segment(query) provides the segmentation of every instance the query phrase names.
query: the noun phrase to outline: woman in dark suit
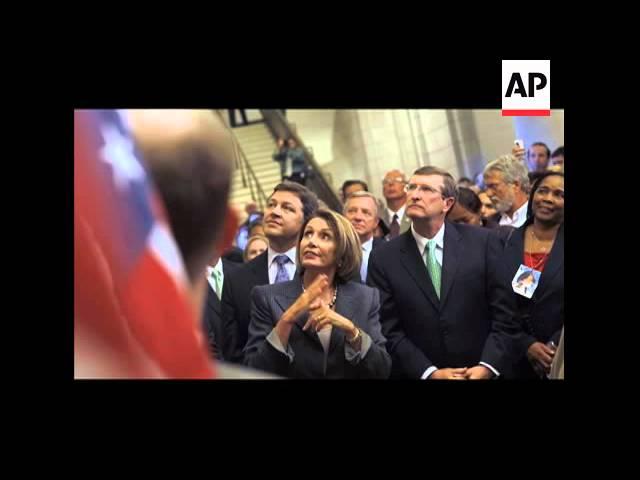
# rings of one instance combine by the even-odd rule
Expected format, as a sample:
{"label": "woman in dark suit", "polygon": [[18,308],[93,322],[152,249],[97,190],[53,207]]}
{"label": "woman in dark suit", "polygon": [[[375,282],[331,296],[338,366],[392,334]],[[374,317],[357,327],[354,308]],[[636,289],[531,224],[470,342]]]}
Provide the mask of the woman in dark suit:
{"label": "woman in dark suit", "polygon": [[291,281],[256,287],[251,292],[251,317],[248,342],[245,348],[245,361],[249,366],[290,378],[388,378],[391,367],[391,359],[385,348],[386,341],[382,334],[379,319],[379,294],[377,290],[348,279],[358,273],[362,257],[362,250],[357,233],[346,218],[330,210],[320,209],[303,226],[297,251],[300,273]]}
{"label": "woman in dark suit", "polygon": [[[511,284],[515,310],[514,335],[514,360],[513,371],[507,376],[514,378],[547,378],[564,323],[564,175],[559,172],[545,172],[534,184],[530,194],[528,210],[529,217],[523,226],[513,231],[506,241],[500,268],[502,281]],[[521,264],[529,270],[541,272],[538,283],[527,287],[535,289],[530,299],[518,292],[516,276],[522,277]]]}

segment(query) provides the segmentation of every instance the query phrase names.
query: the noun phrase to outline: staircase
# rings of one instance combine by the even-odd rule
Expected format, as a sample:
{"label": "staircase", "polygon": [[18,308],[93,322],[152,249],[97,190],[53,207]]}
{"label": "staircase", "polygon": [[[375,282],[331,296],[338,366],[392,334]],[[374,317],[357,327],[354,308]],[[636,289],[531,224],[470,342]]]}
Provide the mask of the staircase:
{"label": "staircase", "polygon": [[[264,193],[267,197],[271,194],[273,189],[281,180],[279,163],[272,159],[276,145],[268,129],[264,123],[259,123],[232,129],[240,148],[244,153]],[[248,171],[244,171],[247,184],[245,188],[242,183],[242,171],[239,167],[233,174],[230,196],[230,203],[236,207],[239,211],[243,211],[245,204],[252,201],[251,192],[248,182],[252,180]],[[256,196],[256,203],[260,205],[257,199],[258,191],[254,184],[253,191]]]}

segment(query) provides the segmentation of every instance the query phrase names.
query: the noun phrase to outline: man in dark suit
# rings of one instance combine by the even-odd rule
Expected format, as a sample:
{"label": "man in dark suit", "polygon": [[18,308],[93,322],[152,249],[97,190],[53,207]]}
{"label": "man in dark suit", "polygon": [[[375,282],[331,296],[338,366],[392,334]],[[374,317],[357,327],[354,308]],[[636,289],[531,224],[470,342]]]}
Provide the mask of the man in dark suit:
{"label": "man in dark suit", "polygon": [[243,350],[247,341],[250,316],[250,293],[254,286],[278,283],[291,280],[295,274],[297,265],[297,258],[296,254],[299,235],[303,224],[318,208],[318,201],[315,194],[302,185],[292,182],[284,182],[276,186],[267,204],[263,221],[264,231],[269,241],[268,250],[229,274],[225,282],[222,297],[223,336],[219,345],[224,359],[236,363],[243,363]]}
{"label": "man in dark suit", "polygon": [[424,379],[471,379],[490,378],[498,375],[508,359],[508,342],[503,325],[510,312],[504,299],[509,292],[502,292],[493,274],[493,252],[500,249],[488,230],[474,226],[445,223],[445,216],[455,202],[456,186],[453,177],[444,170],[430,166],[417,169],[407,185],[407,214],[413,221],[410,230],[374,250],[369,263],[368,284],[379,289],[381,297],[381,321],[384,335],[388,341],[387,348],[393,359],[393,377]]}
{"label": "man in dark suit", "polygon": [[221,298],[224,287],[224,283],[225,277],[239,268],[238,264],[226,259],[215,256],[207,267],[207,278],[209,286],[203,314],[203,328],[208,340],[209,350],[213,358],[220,360],[225,360],[220,347],[219,343],[223,337],[223,328],[221,312]]}
{"label": "man in dark suit", "polygon": [[[179,253],[168,250],[177,262],[183,261],[187,276],[186,295],[191,304],[201,312],[207,295],[206,269],[213,252],[222,252],[231,244],[237,223],[236,217],[228,204],[234,155],[229,131],[210,110],[137,110],[129,112],[129,121],[139,150],[160,195]],[[129,318],[131,332],[165,376],[173,378],[198,378],[211,376],[211,359],[202,341],[202,319],[198,319],[187,323],[180,320],[190,319],[177,310],[157,310],[158,318],[151,316]],[[160,233],[162,249],[168,245]]]}
{"label": "man in dark suit", "polygon": [[366,191],[356,191],[347,197],[344,209],[344,215],[352,224],[359,236],[363,251],[363,255],[360,273],[360,279],[362,283],[366,283],[368,264],[371,252],[381,244],[385,243],[385,240],[373,237],[374,233],[379,222],[377,200],[374,195]]}

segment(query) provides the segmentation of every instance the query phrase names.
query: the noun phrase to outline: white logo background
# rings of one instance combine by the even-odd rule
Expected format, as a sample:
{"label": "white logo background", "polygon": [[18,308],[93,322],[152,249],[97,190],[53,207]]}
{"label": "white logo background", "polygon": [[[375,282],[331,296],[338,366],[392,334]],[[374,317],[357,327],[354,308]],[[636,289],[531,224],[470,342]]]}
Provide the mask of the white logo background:
{"label": "white logo background", "polygon": [[[502,110],[550,110],[550,60],[502,60]],[[513,72],[519,73],[528,96],[530,95],[529,88],[529,74],[534,72],[541,73],[546,76],[547,82],[546,86],[540,90],[535,90],[535,97],[524,97],[514,91],[517,89],[518,83],[514,88],[511,97],[505,97]],[[540,85],[540,79],[534,79],[536,85]]]}

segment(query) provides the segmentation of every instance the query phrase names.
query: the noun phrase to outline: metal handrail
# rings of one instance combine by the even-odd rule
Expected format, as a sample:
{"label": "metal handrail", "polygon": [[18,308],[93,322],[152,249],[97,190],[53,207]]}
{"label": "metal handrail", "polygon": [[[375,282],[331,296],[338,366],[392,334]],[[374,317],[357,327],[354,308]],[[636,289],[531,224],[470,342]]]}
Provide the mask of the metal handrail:
{"label": "metal handrail", "polygon": [[[257,202],[260,210],[264,210],[266,204],[267,198],[253,170],[232,129],[229,127],[230,132],[233,144],[234,154],[234,159],[236,164],[236,168],[240,168],[242,184],[244,188],[249,187],[251,197],[254,202]],[[228,126],[222,114],[218,109],[213,111],[219,116],[223,123]]]}

